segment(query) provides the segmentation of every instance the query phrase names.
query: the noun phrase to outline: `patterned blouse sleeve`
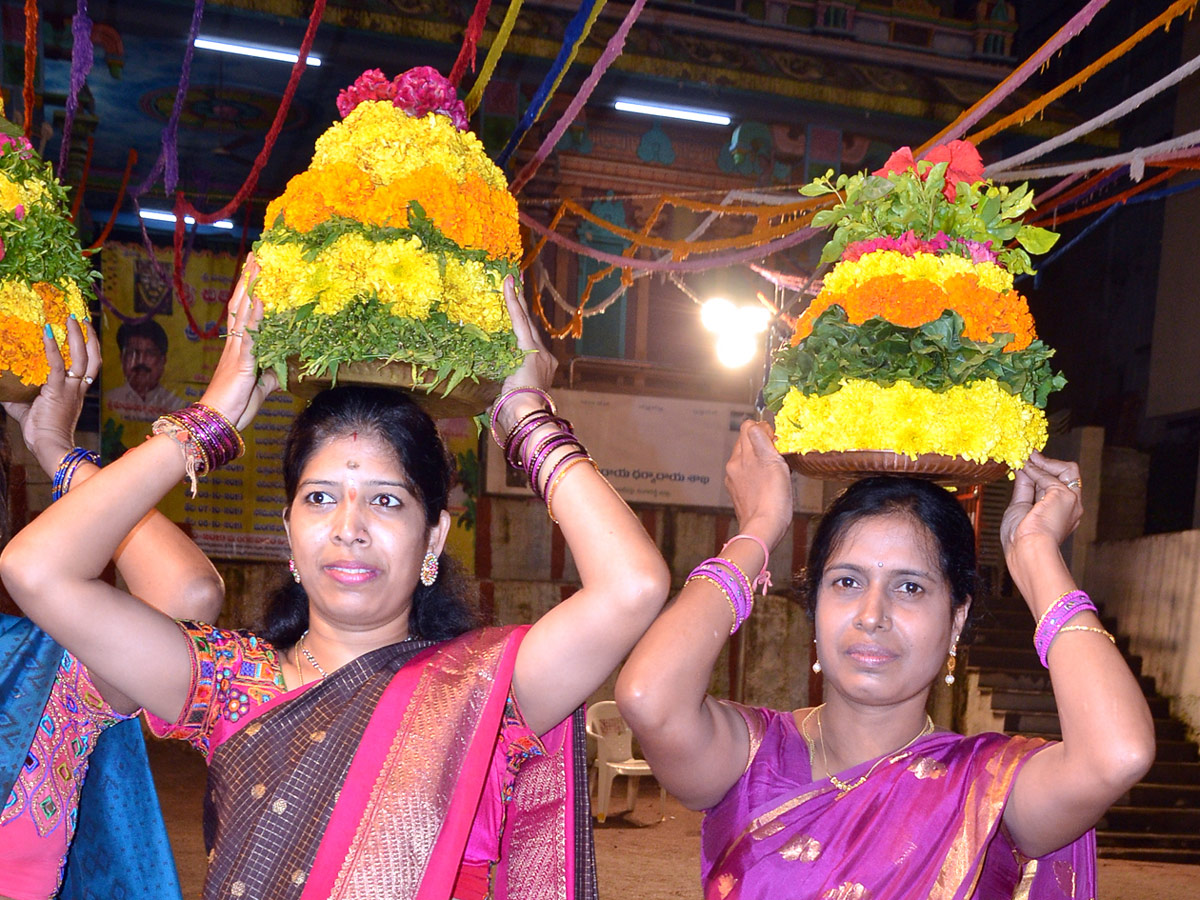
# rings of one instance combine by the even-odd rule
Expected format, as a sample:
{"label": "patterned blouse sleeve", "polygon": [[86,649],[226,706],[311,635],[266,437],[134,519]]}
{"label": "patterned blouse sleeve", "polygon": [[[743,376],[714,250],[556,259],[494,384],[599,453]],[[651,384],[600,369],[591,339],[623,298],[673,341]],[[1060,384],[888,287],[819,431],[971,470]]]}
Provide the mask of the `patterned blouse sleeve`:
{"label": "patterned blouse sleeve", "polygon": [[751,707],[727,699],[718,699],[717,702],[735,710],[742,718],[747,726],[749,737],[749,752],[747,762],[743,774],[748,771],[761,745],[765,731],[766,722],[763,709]]}
{"label": "patterned blouse sleeve", "polygon": [[207,755],[211,736],[221,719],[235,720],[251,706],[264,702],[285,689],[275,652],[269,644],[249,632],[221,629],[206,623],[179,620],[178,624],[188,639],[191,661],[191,682],[183,711],[174,723],[146,713],[147,724],[156,736],[187,741]]}

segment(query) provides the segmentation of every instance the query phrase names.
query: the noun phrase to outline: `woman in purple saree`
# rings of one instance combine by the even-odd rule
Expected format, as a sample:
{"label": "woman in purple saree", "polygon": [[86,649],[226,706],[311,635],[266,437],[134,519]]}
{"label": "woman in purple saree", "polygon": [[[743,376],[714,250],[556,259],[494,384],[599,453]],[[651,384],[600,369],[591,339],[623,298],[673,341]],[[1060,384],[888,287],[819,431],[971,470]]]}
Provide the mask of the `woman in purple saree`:
{"label": "woman in purple saree", "polygon": [[707,810],[702,829],[702,877],[706,900],[903,900],[1093,899],[1096,895],[1094,822],[1148,769],[1154,753],[1153,724],[1138,684],[1075,585],[1057,547],[1079,522],[1079,468],[1035,455],[1018,474],[1001,534],[1010,574],[1038,622],[1036,645],[1050,669],[1063,732],[1062,743],[993,733],[966,737],[935,728],[925,709],[932,684],[953,661],[976,591],[974,531],[960,505],[943,489],[916,479],[877,477],[856,482],[837,498],[821,520],[800,582],[814,621],[818,671],[824,673],[824,702],[813,708],[783,711],[747,707],[706,696],[711,669],[730,630],[731,607],[738,625],[746,606],[734,572],[746,587],[791,522],[790,478],[767,425],[746,423],[726,473],[744,538],[727,543],[720,560],[706,562],[635,648],[617,683],[617,699],[659,780],[688,806]]}
{"label": "woman in purple saree", "polygon": [[577,709],[618,664],[660,609],[669,587],[665,564],[638,520],[605,481],[543,392],[555,369],[509,281],[504,288],[518,343],[529,353],[497,403],[492,423],[561,528],[583,586],[527,628],[479,628],[443,549],[448,531],[449,462],[433,423],[409,396],[383,388],[336,388],[320,394],[290,429],[282,463],[293,583],[272,602],[263,629],[252,633],[170,620],[98,579],[120,537],[176,483],[236,454],[239,435],[275,384],[273,372],[259,376],[252,351],[254,329],[263,312],[247,292],[252,263],[233,294],[225,351],[201,404],[159,420],[153,437],[68,495],[13,540],[0,560],[0,577],[27,614],[147,716],[158,734],[188,741],[205,753],[210,767],[204,834],[211,854],[203,896],[260,900],[325,898],[585,900],[594,893]]}

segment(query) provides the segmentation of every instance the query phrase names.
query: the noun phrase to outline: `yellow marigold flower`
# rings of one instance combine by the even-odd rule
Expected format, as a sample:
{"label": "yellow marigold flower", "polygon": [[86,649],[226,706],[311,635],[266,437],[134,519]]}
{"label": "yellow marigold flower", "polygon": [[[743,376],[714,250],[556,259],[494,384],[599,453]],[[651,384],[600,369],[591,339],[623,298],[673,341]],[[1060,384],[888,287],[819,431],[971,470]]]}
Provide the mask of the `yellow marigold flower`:
{"label": "yellow marigold flower", "polygon": [[319,167],[338,162],[361,166],[376,184],[385,185],[404,178],[414,170],[432,164],[444,168],[460,184],[469,172],[476,174],[496,190],[507,190],[507,182],[502,172],[487,156],[482,144],[473,133],[459,131],[448,118],[431,113],[422,118],[414,118],[386,101],[368,101],[359,104],[346,118],[334,124],[317,140],[312,166]]}
{"label": "yellow marigold flower", "polygon": [[15,182],[6,175],[0,172],[0,209],[7,212],[15,209],[19,204],[28,208],[32,205],[41,201],[46,194],[45,188],[41,181],[31,178],[22,183]]}
{"label": "yellow marigold flower", "polygon": [[482,262],[448,260],[444,280],[444,310],[448,318],[452,321],[473,323],[489,333],[511,330],[511,322],[502,295],[501,277],[497,274],[489,274]]}
{"label": "yellow marigold flower", "polygon": [[835,293],[850,289],[874,278],[891,275],[899,275],[909,280],[931,281],[941,285],[956,275],[970,275],[976,278],[982,287],[1001,293],[1011,290],[1013,286],[1013,276],[998,264],[987,262],[975,263],[964,257],[920,252],[912,256],[890,250],[869,253],[854,261],[840,261],[824,279],[824,290]]}
{"label": "yellow marigold flower", "polygon": [[776,421],[777,445],[781,452],[818,452],[856,450],[888,450],[914,457],[923,453],[961,456],[972,461],[999,460],[1014,468],[1022,467],[1032,451],[1043,448],[1048,437],[1046,417],[1041,410],[1004,390],[996,381],[983,380],[937,392],[901,381],[887,388],[864,380],[845,380],[837,391],[826,396],[806,395],[794,388],[788,393]]}
{"label": "yellow marigold flower", "polygon": [[42,299],[27,282],[13,280],[0,281],[0,313],[21,320],[34,323],[40,327],[45,322]]}

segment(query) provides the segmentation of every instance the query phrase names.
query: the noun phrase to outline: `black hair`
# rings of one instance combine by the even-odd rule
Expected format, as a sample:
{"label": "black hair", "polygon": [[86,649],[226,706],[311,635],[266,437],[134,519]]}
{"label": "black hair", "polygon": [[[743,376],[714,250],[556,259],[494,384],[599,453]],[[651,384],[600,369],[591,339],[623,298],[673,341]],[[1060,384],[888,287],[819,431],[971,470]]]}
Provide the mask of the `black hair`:
{"label": "black hair", "polygon": [[164,357],[168,351],[168,340],[167,333],[159,323],[152,319],[140,322],[123,322],[118,328],[116,335],[116,341],[120,352],[124,352],[130,339],[136,337],[149,338]]}
{"label": "black hair", "polygon": [[[314,453],[326,442],[351,433],[376,436],[392,448],[425,512],[426,524],[432,527],[446,508],[452,479],[451,463],[433,420],[407,394],[384,387],[344,386],[322,391],[295,420],[287,436],[281,467],[289,509],[295,498],[303,470]],[[431,587],[418,583],[413,594],[410,627],[414,635],[431,640],[443,640],[458,636],[481,624],[474,588],[451,557],[444,551],[439,558],[439,575]],[[294,645],[308,626],[308,599],[303,587],[288,577],[270,600],[259,635],[279,648]]]}
{"label": "black hair", "polygon": [[981,584],[977,569],[975,532],[967,513],[949,491],[927,480],[892,476],[873,476],[853,483],[835,499],[823,516],[814,536],[807,563],[799,579],[800,595],[810,617],[815,616],[818,591],[830,556],[853,526],[870,517],[893,514],[907,515],[926,530],[932,538],[937,551],[940,568],[950,588],[952,611],[971,601],[971,609],[959,640],[966,642],[970,637],[971,625],[982,615]]}

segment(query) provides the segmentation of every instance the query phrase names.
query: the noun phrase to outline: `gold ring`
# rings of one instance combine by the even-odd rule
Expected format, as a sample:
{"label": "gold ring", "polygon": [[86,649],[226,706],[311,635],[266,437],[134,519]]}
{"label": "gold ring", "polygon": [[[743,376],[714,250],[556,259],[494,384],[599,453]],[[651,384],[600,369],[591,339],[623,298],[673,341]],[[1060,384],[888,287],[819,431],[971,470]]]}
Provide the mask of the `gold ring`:
{"label": "gold ring", "polygon": [[232,330],[227,331],[227,336],[234,336],[240,338],[244,337],[244,332]]}
{"label": "gold ring", "polygon": [[1066,485],[1069,488],[1080,488],[1081,490],[1082,484],[1081,479],[1077,478],[1067,482]]}
{"label": "gold ring", "polygon": [[65,377],[70,378],[76,378],[81,379],[85,377],[81,374],[76,374],[69,370],[65,372]]}

